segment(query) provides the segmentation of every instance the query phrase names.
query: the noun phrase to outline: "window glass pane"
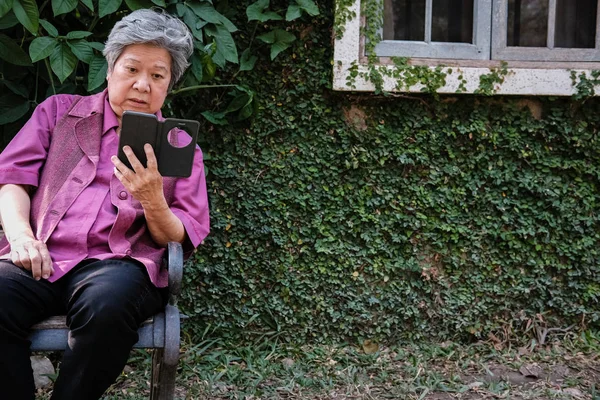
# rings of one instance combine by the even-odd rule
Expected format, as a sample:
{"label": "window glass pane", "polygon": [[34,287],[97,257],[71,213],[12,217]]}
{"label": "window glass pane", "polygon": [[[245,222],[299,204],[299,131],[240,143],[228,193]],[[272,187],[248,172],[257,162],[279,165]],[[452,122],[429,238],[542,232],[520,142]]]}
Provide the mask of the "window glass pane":
{"label": "window glass pane", "polygon": [[507,46],[534,47],[547,47],[548,15],[548,6],[549,0],[508,0],[508,18],[507,41]]}
{"label": "window glass pane", "polygon": [[441,42],[450,42],[473,43],[473,11],[474,7],[473,0],[433,0],[432,23],[432,41]]}
{"label": "window glass pane", "polygon": [[425,0],[384,0],[384,17],[383,40],[390,40],[425,41],[424,27],[425,21]]}
{"label": "window glass pane", "polygon": [[557,0],[555,39],[555,47],[572,48],[595,48],[597,4],[597,0]]}

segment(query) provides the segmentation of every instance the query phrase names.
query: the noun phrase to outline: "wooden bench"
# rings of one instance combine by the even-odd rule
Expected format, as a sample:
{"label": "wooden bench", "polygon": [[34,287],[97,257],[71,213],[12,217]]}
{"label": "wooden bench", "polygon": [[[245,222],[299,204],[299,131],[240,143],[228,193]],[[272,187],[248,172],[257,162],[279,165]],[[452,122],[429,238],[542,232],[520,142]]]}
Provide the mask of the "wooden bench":
{"label": "wooden bench", "polygon": [[[177,307],[177,299],[181,290],[183,267],[183,252],[180,243],[169,243],[164,268],[168,268],[169,294],[169,299],[164,311],[145,321],[139,329],[139,340],[133,348],[146,348],[153,349],[150,400],[172,400],[174,396],[176,371],[179,358],[180,342],[180,313]],[[34,326],[29,337],[32,351],[52,351],[65,350],[67,346],[68,329],[65,316],[54,316]]]}

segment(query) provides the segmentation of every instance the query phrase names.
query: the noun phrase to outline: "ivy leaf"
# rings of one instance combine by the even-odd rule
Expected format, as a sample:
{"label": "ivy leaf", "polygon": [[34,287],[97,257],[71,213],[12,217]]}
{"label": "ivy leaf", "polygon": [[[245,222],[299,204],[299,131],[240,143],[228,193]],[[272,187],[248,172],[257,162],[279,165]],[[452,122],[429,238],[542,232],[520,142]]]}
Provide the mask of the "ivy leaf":
{"label": "ivy leaf", "polygon": [[158,6],[161,7],[165,8],[166,6],[166,4],[164,0],[152,0],[152,4],[153,3]]}
{"label": "ivy leaf", "polygon": [[88,31],[70,31],[66,36],[67,39],[82,39],[92,35],[92,33]]}
{"label": "ivy leaf", "polygon": [[32,66],[31,61],[29,57],[21,47],[17,45],[14,41],[4,34],[0,34],[0,58],[12,64],[23,66]]}
{"label": "ivy leaf", "polygon": [[292,34],[286,31],[280,29],[276,29],[264,34],[260,35],[256,37],[266,43],[271,44],[271,51],[270,55],[272,60],[277,57],[278,54],[290,47],[291,43],[295,41],[296,37]]}
{"label": "ivy leaf", "polygon": [[39,22],[42,26],[47,32],[50,36],[55,37],[55,38],[58,37],[59,33],[56,27],[49,22],[43,19],[42,18]]}
{"label": "ivy leaf", "polygon": [[32,41],[29,47],[29,53],[32,62],[36,62],[44,59],[50,56],[54,49],[58,44],[57,39],[46,36],[36,38]]}
{"label": "ivy leaf", "polygon": [[104,57],[98,56],[96,54],[89,64],[88,81],[88,91],[92,91],[98,88],[105,82],[107,73],[108,67],[107,63]]}
{"label": "ivy leaf", "polygon": [[291,21],[300,17],[301,17],[302,13],[301,8],[297,5],[289,5],[286,14],[286,18],[285,16],[286,21]]}
{"label": "ivy leaf", "polygon": [[133,11],[140,9],[145,9],[153,7],[153,2],[149,0],[125,0],[126,3],[129,9]]}
{"label": "ivy leaf", "polygon": [[13,0],[5,0],[1,2],[0,3],[0,18],[4,17],[12,8],[13,4]]}
{"label": "ivy leaf", "polygon": [[265,22],[269,20],[281,20],[282,18],[280,15],[272,11],[266,11],[269,7],[269,0],[259,0],[247,7],[246,12],[248,19],[248,21],[257,20],[261,22]]}
{"label": "ivy leaf", "polygon": [[52,7],[54,15],[55,16],[59,16],[57,15],[68,13],[75,9],[78,3],[78,0],[52,0]]}
{"label": "ivy leaf", "polygon": [[30,32],[36,37],[39,26],[39,11],[35,0],[14,0],[13,5],[13,11],[15,15],[21,24]]}
{"label": "ivy leaf", "polygon": [[81,0],[83,4],[87,7],[93,12],[94,10],[93,0]]}
{"label": "ivy leaf", "polygon": [[84,62],[89,64],[94,57],[94,53],[93,48],[90,43],[85,40],[78,40],[76,41],[71,41],[67,42],[68,46],[76,57],[80,60]]}
{"label": "ivy leaf", "polygon": [[50,56],[50,61],[51,67],[53,71],[62,83],[71,75],[74,70],[77,63],[77,58],[70,49],[66,43],[59,43],[53,50]]}
{"label": "ivy leaf", "polygon": [[238,62],[238,55],[236,46],[230,32],[222,25],[210,25],[205,28],[206,34],[214,38],[217,45],[217,51],[215,55],[218,59],[220,55],[227,61],[237,64]]}
{"label": "ivy leaf", "polygon": [[17,121],[18,119],[22,117],[29,111],[30,105],[28,100],[16,95],[10,93],[4,95],[0,97],[0,125],[2,125]]}
{"label": "ivy leaf", "polygon": [[12,27],[18,24],[19,22],[18,20],[12,11],[10,11],[10,12],[0,19],[0,30],[3,29],[7,29]]}
{"label": "ivy leaf", "polygon": [[314,16],[319,15],[319,10],[317,6],[313,0],[296,0],[296,1],[301,9],[308,13],[310,16]]}
{"label": "ivy leaf", "polygon": [[253,55],[251,55],[250,49],[246,49],[242,54],[240,61],[240,71],[249,71],[253,69],[255,64],[257,60],[257,56]]}
{"label": "ivy leaf", "polygon": [[98,3],[98,9],[99,17],[101,18],[105,16],[113,13],[117,11],[121,5],[122,1],[123,0],[99,0]]}

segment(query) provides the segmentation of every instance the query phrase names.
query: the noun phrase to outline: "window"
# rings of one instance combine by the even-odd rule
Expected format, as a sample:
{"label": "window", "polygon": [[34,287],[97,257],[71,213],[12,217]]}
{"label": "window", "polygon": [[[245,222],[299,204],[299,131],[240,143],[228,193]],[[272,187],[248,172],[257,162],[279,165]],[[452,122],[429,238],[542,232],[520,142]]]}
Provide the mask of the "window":
{"label": "window", "polygon": [[597,29],[598,13],[598,0],[507,0],[495,2],[498,6],[494,16],[494,22],[492,59],[508,60],[551,61],[600,61],[600,49]]}
{"label": "window", "polygon": [[[411,65],[448,66],[446,85],[437,92],[464,91],[465,79],[468,92],[475,92],[481,76],[508,62],[508,72],[497,94],[549,95],[571,95],[575,93],[573,74],[590,76],[594,70],[600,70],[600,0],[378,0],[383,12],[383,25],[380,31],[381,40],[375,47],[374,52],[379,58],[381,67],[393,69],[391,57],[407,57]],[[373,90],[373,85],[366,80],[361,84],[361,77],[368,73],[365,40],[361,35],[361,24],[367,23],[361,12],[361,0],[354,0],[354,4],[342,15],[357,15],[346,19],[343,38],[335,40],[334,65],[334,89],[351,90],[346,84],[351,73],[356,78],[358,69],[358,86],[354,85],[353,90]],[[398,89],[395,81],[390,78],[385,90],[420,91],[420,86]]]}
{"label": "window", "polygon": [[596,31],[598,7],[597,0],[384,0],[384,21],[381,41],[375,49],[377,55],[448,59],[482,59],[548,61],[600,61],[600,53]]}
{"label": "window", "polygon": [[384,21],[382,35],[383,40],[379,42],[375,50],[378,56],[391,56],[462,59],[489,59],[491,39],[490,32],[491,0],[386,0],[384,4]]}

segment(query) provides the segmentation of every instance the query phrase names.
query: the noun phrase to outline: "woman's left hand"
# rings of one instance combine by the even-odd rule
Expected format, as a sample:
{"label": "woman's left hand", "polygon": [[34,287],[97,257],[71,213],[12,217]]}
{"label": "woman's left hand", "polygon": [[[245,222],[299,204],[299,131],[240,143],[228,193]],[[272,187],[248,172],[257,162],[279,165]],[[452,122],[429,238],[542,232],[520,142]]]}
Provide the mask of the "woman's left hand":
{"label": "woman's left hand", "polygon": [[117,156],[112,156],[111,159],[115,167],[115,175],[125,187],[132,197],[140,202],[145,210],[168,207],[164,196],[163,187],[163,179],[158,170],[157,160],[152,147],[150,144],[145,144],[144,149],[147,160],[147,167],[145,168],[138,159],[129,146],[124,146],[123,150],[133,168],[133,171],[120,161]]}

